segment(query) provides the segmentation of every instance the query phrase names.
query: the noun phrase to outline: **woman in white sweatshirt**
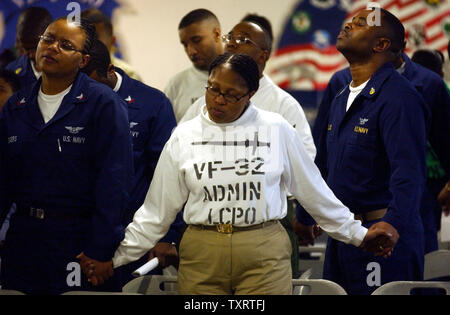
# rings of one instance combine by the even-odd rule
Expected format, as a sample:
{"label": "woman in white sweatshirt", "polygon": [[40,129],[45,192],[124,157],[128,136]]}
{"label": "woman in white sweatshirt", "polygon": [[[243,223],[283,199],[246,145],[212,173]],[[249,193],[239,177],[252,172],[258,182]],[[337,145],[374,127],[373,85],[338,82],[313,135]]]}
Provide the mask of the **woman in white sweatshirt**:
{"label": "woman in white sweatshirt", "polygon": [[[127,227],[125,237],[117,250],[113,259],[114,268],[137,259],[154,246],[160,238],[164,236],[179,210],[186,203],[184,210],[184,220],[189,225],[180,244],[180,263],[178,275],[178,289],[180,294],[291,294],[290,243],[286,232],[278,221],[286,215],[286,191],[291,192],[303,205],[331,237],[358,246],[381,235],[383,231],[367,231],[346,207],[337,199],[326,185],[312,160],[308,155],[297,132],[280,115],[257,109],[249,101],[258,88],[259,74],[256,63],[246,55],[223,54],[212,63],[206,90],[206,105],[199,116],[178,126],[165,146],[158,163],[152,183],[143,205],[135,214],[133,222]],[[93,269],[94,276],[102,277],[100,270],[96,275]]]}

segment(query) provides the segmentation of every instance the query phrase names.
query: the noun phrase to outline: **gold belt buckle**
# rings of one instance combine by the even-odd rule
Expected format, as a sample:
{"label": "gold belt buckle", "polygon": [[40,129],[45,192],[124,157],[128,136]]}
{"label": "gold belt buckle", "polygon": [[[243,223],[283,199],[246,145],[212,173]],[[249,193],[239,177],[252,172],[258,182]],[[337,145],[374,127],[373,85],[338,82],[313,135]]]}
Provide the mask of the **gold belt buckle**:
{"label": "gold belt buckle", "polygon": [[233,230],[233,226],[230,224],[218,224],[216,227],[218,232],[221,233],[228,234],[232,234]]}
{"label": "gold belt buckle", "polygon": [[44,219],[45,215],[45,211],[44,210],[39,208],[35,208],[31,207],[30,210],[30,216],[40,219]]}

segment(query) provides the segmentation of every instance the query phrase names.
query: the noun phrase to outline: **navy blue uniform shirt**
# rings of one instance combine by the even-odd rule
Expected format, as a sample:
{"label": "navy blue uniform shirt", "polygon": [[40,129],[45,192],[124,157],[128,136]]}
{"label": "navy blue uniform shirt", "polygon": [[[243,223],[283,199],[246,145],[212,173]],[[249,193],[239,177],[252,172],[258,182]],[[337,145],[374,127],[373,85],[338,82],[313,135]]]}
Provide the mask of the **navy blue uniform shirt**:
{"label": "navy blue uniform shirt", "polygon": [[[122,70],[116,67],[116,71],[122,76],[122,83],[117,93],[127,106],[130,128],[130,132],[132,137],[134,161],[134,175],[129,206],[124,220],[125,226],[131,222],[135,213],[144,202],[147,193],[161,152],[165,144],[170,137],[172,131],[176,126],[176,121],[171,103],[164,93],[137,80],[131,78]],[[180,213],[167,234],[161,241],[170,243],[178,241],[179,235],[177,230],[183,223]]]}
{"label": "navy blue uniform shirt", "polygon": [[[44,123],[38,104],[37,98],[41,83],[41,79],[31,87],[22,89],[8,100],[0,116],[0,134],[1,156],[0,182],[3,188],[0,192],[2,218],[12,202],[23,208],[33,207],[71,215],[83,214],[91,217],[90,235],[86,236],[87,240],[83,250],[86,255],[97,260],[106,261],[112,258],[117,247],[123,237],[122,220],[128,201],[132,170],[132,148],[127,115],[120,101],[111,89],[89,78],[84,73],[79,73],[70,91],[64,98],[56,114],[48,123]],[[70,222],[61,221],[62,225]]]}
{"label": "navy blue uniform shirt", "polygon": [[[447,173],[448,180],[450,177],[450,138],[450,101],[450,97],[448,93],[444,81],[437,74],[426,68],[416,63],[412,62],[406,54],[402,54],[405,64],[405,69],[402,75],[411,82],[418,92],[422,95],[431,113],[430,129],[428,138],[440,161]],[[345,86],[349,85],[352,79],[349,67],[335,73],[330,80],[319,108],[312,132],[318,153],[324,149],[326,142],[328,115],[333,99]],[[320,154],[316,159],[316,163],[321,169],[324,162],[324,154]]]}
{"label": "navy blue uniform shirt", "polygon": [[425,183],[426,175],[425,155],[426,149],[426,123],[429,112],[422,98],[410,83],[404,78],[388,63],[379,69],[372,77],[353,103],[347,113],[346,108],[349,92],[348,86],[344,86],[334,99],[329,111],[326,141],[326,164],[322,164],[321,169],[329,186],[338,198],[355,213],[362,213],[383,208],[389,208],[383,220],[394,226],[400,233],[412,217],[419,214],[419,206]]}
{"label": "navy blue uniform shirt", "polygon": [[[428,139],[447,173],[447,177],[450,176],[450,136],[450,99],[444,82],[437,74],[411,61],[406,54],[402,54],[405,64],[405,69],[402,74],[416,89],[421,94],[424,99],[431,117],[429,128]],[[321,171],[325,179],[326,177],[326,162],[327,156],[326,139],[327,133],[329,112],[334,98],[338,93],[352,81],[351,73],[349,67],[335,73],[330,80],[319,108],[318,114],[313,127],[313,134],[317,152],[315,161]],[[305,211],[298,207],[297,218],[305,224],[310,225],[314,223],[312,219]]]}
{"label": "navy blue uniform shirt", "polygon": [[38,81],[32,68],[30,59],[25,55],[23,55],[16,60],[12,62],[6,66],[6,69],[14,72],[18,77],[21,87],[23,87],[34,84]]}

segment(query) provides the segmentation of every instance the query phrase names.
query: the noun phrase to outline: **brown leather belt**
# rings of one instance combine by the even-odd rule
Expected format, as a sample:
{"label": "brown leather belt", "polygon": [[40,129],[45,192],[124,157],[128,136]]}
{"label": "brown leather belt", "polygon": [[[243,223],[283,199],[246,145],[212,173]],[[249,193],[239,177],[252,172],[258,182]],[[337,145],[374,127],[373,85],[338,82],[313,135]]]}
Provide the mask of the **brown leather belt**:
{"label": "brown leather belt", "polygon": [[355,220],[361,220],[359,221],[364,222],[371,221],[381,219],[387,212],[387,208],[385,208],[383,209],[375,210],[363,213],[357,214],[354,215]]}
{"label": "brown leather belt", "polygon": [[246,231],[258,229],[270,226],[279,222],[278,220],[272,220],[255,225],[242,227],[238,226],[234,226],[230,224],[205,225],[190,225],[193,227],[200,229],[208,230],[212,230],[225,234],[231,234],[235,232],[242,231]]}

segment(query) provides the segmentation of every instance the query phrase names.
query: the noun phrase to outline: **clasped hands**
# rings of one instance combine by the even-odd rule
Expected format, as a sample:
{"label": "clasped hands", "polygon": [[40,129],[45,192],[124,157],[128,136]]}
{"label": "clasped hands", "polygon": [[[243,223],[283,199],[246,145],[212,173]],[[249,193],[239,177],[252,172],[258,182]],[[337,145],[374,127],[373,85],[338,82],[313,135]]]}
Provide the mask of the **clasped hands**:
{"label": "clasped hands", "polygon": [[80,253],[76,258],[80,260],[81,269],[87,278],[90,283],[94,286],[100,285],[102,284],[111,277],[112,277],[114,273],[113,269],[112,260],[103,262],[90,258],[83,253]]}
{"label": "clasped hands", "polygon": [[[87,257],[84,253],[80,253],[77,257],[80,261],[81,268],[90,283],[94,286],[100,285],[114,275],[112,260],[103,262]],[[170,265],[178,266],[179,259],[177,251],[175,245],[168,243],[160,242],[150,251],[149,256],[149,260],[155,257],[158,257],[159,263],[159,267],[164,268]]]}
{"label": "clasped hands", "polygon": [[[363,241],[359,247],[365,251],[371,252],[376,256],[382,256],[386,258],[391,255],[399,237],[397,230],[387,222],[381,221],[380,222],[373,224],[369,229]],[[297,234],[299,246],[314,245],[315,238],[321,234],[321,228],[316,224],[309,226],[303,225],[294,218],[293,227],[294,232]]]}

